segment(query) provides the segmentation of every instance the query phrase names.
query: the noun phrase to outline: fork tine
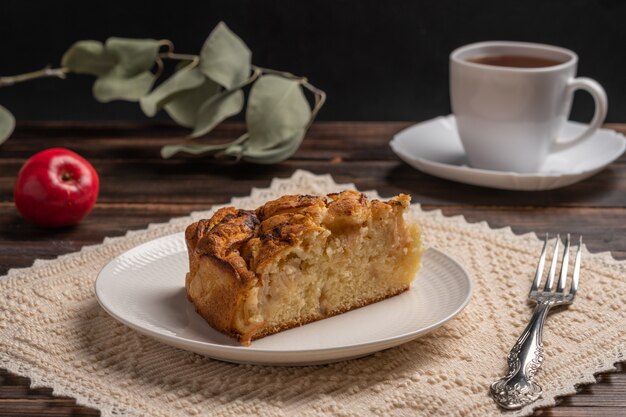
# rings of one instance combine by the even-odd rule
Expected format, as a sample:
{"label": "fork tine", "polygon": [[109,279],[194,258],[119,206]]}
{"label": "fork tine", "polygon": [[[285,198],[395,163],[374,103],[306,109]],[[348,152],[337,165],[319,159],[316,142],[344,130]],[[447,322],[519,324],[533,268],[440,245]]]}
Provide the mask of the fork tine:
{"label": "fork tine", "polygon": [[544,292],[549,292],[553,284],[555,274],[558,260],[557,260],[560,241],[560,235],[557,234],[557,236],[552,259],[548,278],[544,287]]}
{"label": "fork tine", "polygon": [[567,279],[568,266],[569,262],[570,239],[570,235],[568,232],[565,246],[562,260],[561,265],[560,273],[556,292],[561,293],[564,291],[566,279]]}
{"label": "fork tine", "polygon": [[537,268],[535,277],[530,290],[529,294],[537,290],[542,277],[545,265],[546,252],[548,241],[548,233],[546,233],[542,250],[539,262]]}
{"label": "fork tine", "polygon": [[579,241],[578,248],[575,259],[574,270],[572,279],[572,283],[570,293],[574,297],[577,291],[580,271],[581,258],[582,238],[581,234]]}

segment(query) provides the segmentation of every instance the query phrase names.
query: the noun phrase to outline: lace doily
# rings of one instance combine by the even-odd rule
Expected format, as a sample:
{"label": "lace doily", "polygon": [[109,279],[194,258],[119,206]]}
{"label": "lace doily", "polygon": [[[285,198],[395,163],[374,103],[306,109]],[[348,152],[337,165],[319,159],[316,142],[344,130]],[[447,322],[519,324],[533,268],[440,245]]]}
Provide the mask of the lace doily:
{"label": "lace doily", "polygon": [[[143,242],[182,230],[190,221],[209,216],[214,211],[198,212],[119,237],[105,239],[103,243],[50,261],[38,260],[29,268],[12,270],[0,280],[0,367],[31,378],[34,386],[51,386],[56,394],[74,397],[82,404],[99,409],[103,416],[289,416],[337,415],[342,416],[480,416],[501,414],[488,393],[489,385],[506,372],[506,355],[530,317],[531,310],[524,300],[542,243],[532,234],[514,235],[509,228],[493,230],[484,223],[469,224],[462,216],[445,217],[438,211],[423,211],[415,204],[412,210],[422,224],[425,243],[451,255],[469,270],[475,285],[473,300],[460,316],[427,336],[365,358],[323,366],[285,368],[227,364],[165,345],[134,332],[107,315],[94,299],[94,281],[100,269],[112,258]],[[609,253],[591,254],[585,249],[579,294],[573,306],[548,318],[544,336],[545,362],[536,379],[544,388],[544,398],[520,411],[501,413],[507,416],[529,415],[534,408],[555,404],[555,397],[575,392],[575,384],[595,382],[594,373],[610,370],[624,358],[626,311],[626,262],[615,261]],[[336,184],[330,176],[318,176],[299,170],[290,179],[275,179],[268,189],[253,189],[249,197],[233,198],[231,205],[250,209],[283,194],[322,194],[355,187],[351,184]]]}

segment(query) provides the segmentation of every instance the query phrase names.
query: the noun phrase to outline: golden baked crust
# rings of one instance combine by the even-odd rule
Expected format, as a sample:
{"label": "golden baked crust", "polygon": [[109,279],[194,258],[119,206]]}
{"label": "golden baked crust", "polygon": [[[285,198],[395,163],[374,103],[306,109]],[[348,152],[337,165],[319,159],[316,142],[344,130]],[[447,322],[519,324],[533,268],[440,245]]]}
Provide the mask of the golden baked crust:
{"label": "golden baked crust", "polygon": [[[303,314],[292,319],[270,323],[267,319],[270,313],[274,314],[279,305],[276,300],[271,301],[272,296],[289,297],[289,291],[298,285],[296,268],[309,268],[315,263],[302,254],[317,250],[318,256],[332,256],[332,250],[355,251],[350,242],[360,239],[373,228],[380,219],[384,219],[398,231],[408,230],[399,238],[403,239],[401,249],[406,252],[407,274],[414,273],[419,263],[419,236],[416,231],[404,225],[402,215],[410,203],[410,197],[402,194],[386,202],[376,200],[370,201],[362,194],[351,190],[326,196],[290,195],[269,202],[253,211],[236,209],[231,207],[219,209],[211,219],[198,221],[188,226],[185,235],[189,257],[190,270],[185,279],[188,299],[195,304],[197,312],[216,329],[237,338],[244,344],[249,344],[250,340],[347,311],[397,294],[409,288],[410,281],[401,281],[382,293],[373,293],[368,297],[348,303],[338,302],[324,304],[324,300],[333,296],[319,284],[310,291],[317,291],[319,306],[313,309],[301,307]],[[267,287],[283,285],[287,289],[270,293]],[[374,264],[371,270],[374,278],[381,275]],[[325,247],[331,239],[340,239],[331,246]],[[292,278],[279,282],[289,272]]]}

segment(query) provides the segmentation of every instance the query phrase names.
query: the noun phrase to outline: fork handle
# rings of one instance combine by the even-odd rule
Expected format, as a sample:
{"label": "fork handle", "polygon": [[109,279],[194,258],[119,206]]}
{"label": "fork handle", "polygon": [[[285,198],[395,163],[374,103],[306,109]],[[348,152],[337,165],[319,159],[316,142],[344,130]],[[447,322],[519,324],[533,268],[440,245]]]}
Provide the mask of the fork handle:
{"label": "fork handle", "polygon": [[507,375],[491,385],[491,393],[495,401],[502,407],[506,409],[518,409],[537,400],[542,395],[542,388],[532,380],[541,366],[544,358],[542,338],[544,321],[551,306],[549,301],[539,301],[534,311],[529,323],[510,352],[507,359],[509,369]]}

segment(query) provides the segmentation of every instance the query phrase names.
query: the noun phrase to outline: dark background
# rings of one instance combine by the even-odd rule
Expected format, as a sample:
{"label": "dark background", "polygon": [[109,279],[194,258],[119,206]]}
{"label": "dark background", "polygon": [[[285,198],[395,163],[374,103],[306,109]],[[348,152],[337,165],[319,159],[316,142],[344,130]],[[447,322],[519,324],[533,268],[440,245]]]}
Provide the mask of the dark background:
{"label": "dark background", "polygon": [[[432,1],[318,0],[296,1],[257,0],[140,2],[124,1],[95,2],[82,0],[47,2],[23,1],[1,1],[0,6],[0,75],[10,75],[41,68],[47,64],[58,65],[63,52],[75,41],[83,39],[105,40],[108,36],[167,38],[175,42],[177,52],[197,53],[217,21],[224,20],[251,48],[255,64],[308,76],[313,84],[327,91],[329,98],[319,117],[324,120],[421,120],[450,112],[447,85],[449,52],[458,46],[475,41],[500,39],[550,43],[573,49],[580,57],[579,74],[596,79],[606,88],[609,99],[608,122],[626,122],[626,1],[558,0],[498,0]],[[140,120],[146,118],[135,103],[118,102],[99,104],[91,96],[92,77],[73,75],[66,80],[44,79],[0,89],[0,103],[11,110],[19,120],[57,119]],[[584,93],[577,93],[573,113],[575,120],[588,120],[593,112],[592,100]]]}

